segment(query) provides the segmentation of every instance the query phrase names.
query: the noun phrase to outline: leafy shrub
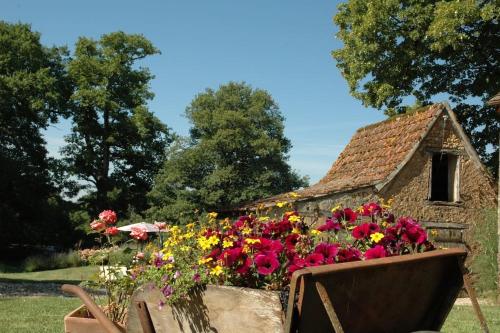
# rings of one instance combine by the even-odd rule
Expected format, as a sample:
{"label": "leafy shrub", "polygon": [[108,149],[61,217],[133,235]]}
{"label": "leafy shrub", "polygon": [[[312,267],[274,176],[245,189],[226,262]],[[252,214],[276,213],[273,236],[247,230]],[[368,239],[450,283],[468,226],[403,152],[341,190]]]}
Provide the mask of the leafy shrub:
{"label": "leafy shrub", "polygon": [[84,264],[79,255],[77,251],[71,250],[67,252],[56,253],[51,255],[36,255],[28,257],[24,260],[23,265],[24,271],[27,272],[56,269],[81,266]]}
{"label": "leafy shrub", "polygon": [[479,247],[475,255],[471,265],[471,271],[477,278],[474,285],[477,291],[484,296],[497,290],[498,276],[497,255],[498,249],[497,226],[497,213],[495,209],[489,209],[484,211],[484,217],[482,223],[473,225],[472,237]]}

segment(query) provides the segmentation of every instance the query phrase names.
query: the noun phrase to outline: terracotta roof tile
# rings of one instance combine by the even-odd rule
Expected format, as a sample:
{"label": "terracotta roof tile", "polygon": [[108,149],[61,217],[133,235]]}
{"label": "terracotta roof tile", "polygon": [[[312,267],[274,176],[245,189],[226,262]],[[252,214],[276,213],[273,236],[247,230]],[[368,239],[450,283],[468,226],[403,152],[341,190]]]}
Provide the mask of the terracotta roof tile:
{"label": "terracotta roof tile", "polygon": [[[299,200],[322,196],[332,193],[374,185],[387,179],[392,172],[400,165],[411,151],[425,136],[431,123],[439,114],[443,107],[440,103],[420,109],[409,115],[403,115],[358,129],[348,144],[325,176],[316,184],[296,192],[301,196]],[[260,203],[271,203],[289,197],[286,193],[252,203],[249,207],[253,207]]]}

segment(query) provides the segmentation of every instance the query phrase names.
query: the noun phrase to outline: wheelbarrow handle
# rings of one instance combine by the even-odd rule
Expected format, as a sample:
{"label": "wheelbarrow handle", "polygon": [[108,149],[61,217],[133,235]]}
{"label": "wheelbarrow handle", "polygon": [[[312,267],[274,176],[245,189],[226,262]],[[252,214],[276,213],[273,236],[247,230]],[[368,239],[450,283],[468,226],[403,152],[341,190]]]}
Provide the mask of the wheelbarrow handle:
{"label": "wheelbarrow handle", "polygon": [[122,333],[115,325],[105,314],[102,310],[92,299],[81,287],[74,285],[65,284],[61,286],[62,291],[78,296],[83,303],[91,314],[98,320],[105,330],[109,333]]}

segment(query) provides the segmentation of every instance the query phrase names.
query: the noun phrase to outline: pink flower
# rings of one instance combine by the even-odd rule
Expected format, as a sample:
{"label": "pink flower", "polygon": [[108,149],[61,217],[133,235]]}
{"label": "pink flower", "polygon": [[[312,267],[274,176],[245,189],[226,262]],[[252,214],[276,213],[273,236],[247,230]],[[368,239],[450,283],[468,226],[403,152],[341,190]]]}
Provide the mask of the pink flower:
{"label": "pink flower", "polygon": [[373,248],[369,249],[365,252],[365,257],[366,259],[370,259],[381,258],[386,257],[387,254],[386,251],[383,246],[379,245],[377,245]]}
{"label": "pink flower", "polygon": [[305,264],[307,267],[316,266],[323,264],[324,260],[324,256],[320,253],[312,253],[305,258]]}
{"label": "pink flower", "polygon": [[144,259],[145,255],[143,252],[138,252],[135,256],[136,259],[140,260]]}
{"label": "pink flower", "polygon": [[117,220],[117,216],[115,212],[111,210],[104,210],[106,211],[102,211],[99,215],[99,219],[109,225],[114,224],[115,224]]}
{"label": "pink flower", "polygon": [[340,230],[341,226],[339,222],[335,218],[333,219],[327,219],[325,223],[317,228],[318,231],[323,231],[321,232],[333,230],[337,231]]}
{"label": "pink flower", "polygon": [[166,228],[166,224],[167,226],[166,222],[156,222],[155,220],[154,225],[160,230],[165,230]]}
{"label": "pink flower", "polygon": [[315,253],[319,253],[323,255],[326,264],[331,264],[335,262],[335,256],[336,256],[338,252],[338,248],[336,245],[325,243],[321,243],[316,246],[316,247],[314,251]]}
{"label": "pink flower", "polygon": [[254,258],[254,262],[257,268],[257,272],[262,275],[269,275],[271,274],[279,268],[280,264],[275,254],[273,253],[266,253],[264,254],[259,254]]}
{"label": "pink flower", "polygon": [[104,222],[98,220],[94,220],[90,225],[91,229],[95,231],[100,231],[105,229],[106,227],[105,223],[102,223]]}
{"label": "pink flower", "polygon": [[147,240],[148,237],[147,230],[145,227],[141,226],[134,226],[136,227],[132,227],[131,230],[130,237],[131,237],[138,240]]}
{"label": "pink flower", "polygon": [[104,233],[111,236],[117,235],[119,232],[118,228],[114,227],[110,227],[106,228],[106,229]]}

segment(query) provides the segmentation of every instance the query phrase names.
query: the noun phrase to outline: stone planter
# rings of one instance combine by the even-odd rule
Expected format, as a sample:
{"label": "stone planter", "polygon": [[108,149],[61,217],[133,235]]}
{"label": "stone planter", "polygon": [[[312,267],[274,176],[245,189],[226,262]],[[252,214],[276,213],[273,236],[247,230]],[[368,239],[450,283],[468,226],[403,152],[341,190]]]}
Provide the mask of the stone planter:
{"label": "stone planter", "polygon": [[[66,333],[109,333],[100,322],[92,316],[92,314],[88,312],[86,306],[82,305],[64,317],[64,325]],[[115,325],[120,331],[124,332],[126,331],[124,326],[116,322]]]}

